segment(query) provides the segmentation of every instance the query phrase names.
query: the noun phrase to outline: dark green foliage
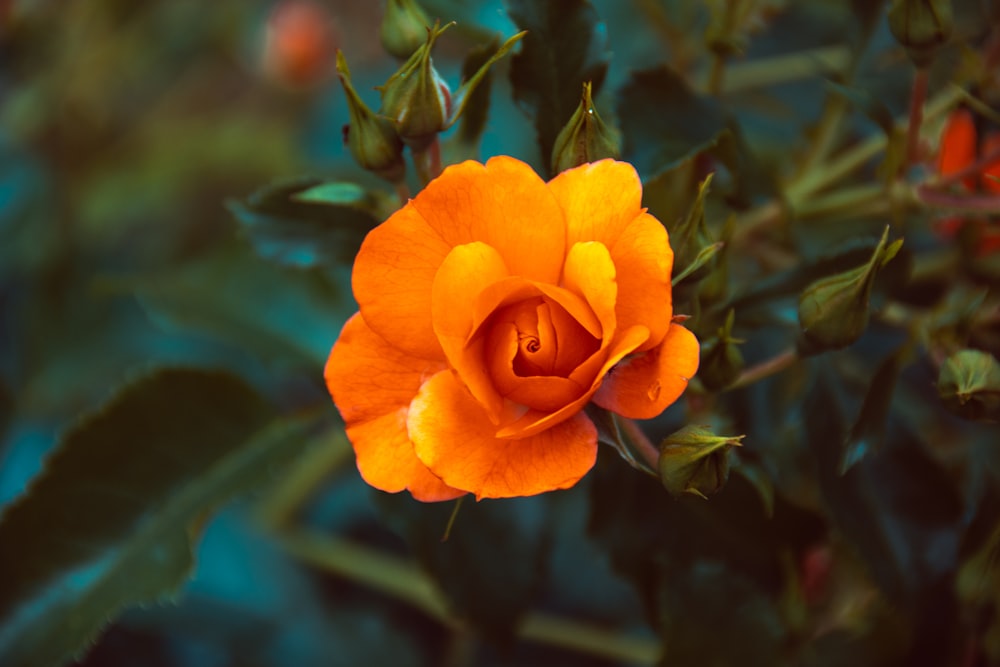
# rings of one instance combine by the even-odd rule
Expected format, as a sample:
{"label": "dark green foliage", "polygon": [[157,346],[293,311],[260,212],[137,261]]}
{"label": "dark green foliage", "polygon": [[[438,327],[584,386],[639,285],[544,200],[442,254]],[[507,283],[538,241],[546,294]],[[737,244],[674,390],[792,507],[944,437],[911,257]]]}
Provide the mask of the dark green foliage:
{"label": "dark green foliage", "polygon": [[522,42],[521,51],[512,59],[511,76],[515,99],[532,115],[542,156],[547,166],[557,135],[579,104],[582,84],[592,82],[594,97],[599,93],[607,71],[609,58],[605,29],[589,0],[556,0],[541,3],[530,0],[507,0],[509,15],[519,29],[529,31]]}

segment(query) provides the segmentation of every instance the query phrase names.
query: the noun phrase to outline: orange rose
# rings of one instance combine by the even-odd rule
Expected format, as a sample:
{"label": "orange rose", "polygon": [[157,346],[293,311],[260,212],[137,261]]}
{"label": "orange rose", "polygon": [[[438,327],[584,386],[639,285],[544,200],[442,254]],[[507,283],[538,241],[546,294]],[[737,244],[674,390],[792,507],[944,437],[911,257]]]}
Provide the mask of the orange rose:
{"label": "orange rose", "polygon": [[470,161],[448,168],[409,203],[366,236],[353,269],[353,290],[361,310],[347,322],[328,360],[324,375],[355,449],[360,473],[370,485],[393,493],[407,488],[419,501],[447,500],[468,492],[480,498],[531,495],[572,486],[594,465],[597,449],[597,429],[582,410],[589,401],[629,418],[653,418],[678,398],[697,369],[699,346],[692,333],[672,322],[671,273],[673,255],[664,226],[641,207],[641,183],[632,165],[607,160],[570,169],[546,184],[526,164],[509,157],[495,157],[485,165]]}

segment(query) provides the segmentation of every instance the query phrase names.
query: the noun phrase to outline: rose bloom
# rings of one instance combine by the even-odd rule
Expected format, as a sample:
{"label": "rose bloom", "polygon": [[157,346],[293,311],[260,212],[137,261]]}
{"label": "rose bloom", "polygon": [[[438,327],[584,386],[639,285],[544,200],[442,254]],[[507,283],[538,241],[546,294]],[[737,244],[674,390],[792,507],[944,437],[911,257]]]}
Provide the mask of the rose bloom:
{"label": "rose bloom", "polygon": [[607,160],[567,170],[546,184],[527,164],[503,155],[482,164],[470,161],[450,167],[400,210],[366,236],[353,269],[353,290],[361,311],[346,323],[325,367],[326,383],[344,419],[363,479],[388,493],[408,489],[417,500],[438,501],[473,492],[477,498],[522,496],[571,487],[595,464],[598,430],[582,409],[590,402],[628,418],[654,418],[679,397],[698,368],[699,345],[692,333],[672,321],[671,274],[673,255],[664,226],[641,207],[641,182],[631,164]]}

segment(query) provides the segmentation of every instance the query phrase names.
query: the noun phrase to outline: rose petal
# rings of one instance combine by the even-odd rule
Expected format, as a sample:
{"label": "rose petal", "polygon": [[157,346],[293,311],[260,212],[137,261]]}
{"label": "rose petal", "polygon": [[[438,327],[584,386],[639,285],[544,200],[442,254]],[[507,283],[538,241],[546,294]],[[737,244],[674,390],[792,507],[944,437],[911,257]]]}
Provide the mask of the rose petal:
{"label": "rose petal", "polygon": [[470,161],[449,167],[405,206],[368,234],[355,261],[353,276],[354,295],[369,326],[390,343],[413,355],[440,359],[442,354],[431,320],[432,288],[436,272],[453,247],[480,241],[497,249],[512,274],[548,283],[557,283],[566,251],[566,225],[563,214],[546,185],[527,164],[503,155],[482,164]]}
{"label": "rose petal", "polygon": [[469,161],[448,168],[413,200],[412,204],[445,242],[452,246],[478,241],[484,242],[498,251],[512,274],[547,283],[557,283],[566,251],[566,223],[562,212],[543,180],[524,162],[505,156],[491,158],[485,165]]}
{"label": "rose petal", "polygon": [[571,246],[564,266],[563,281],[565,287],[583,297],[601,322],[603,340],[608,341],[614,334],[616,326],[615,308],[617,295],[616,268],[606,246],[599,242],[577,242]]}
{"label": "rose petal", "polygon": [[353,292],[365,320],[372,329],[396,347],[416,356],[443,360],[441,348],[433,329],[431,316],[432,308],[431,292],[434,278],[441,264],[452,248],[423,219],[410,203],[369,233],[363,242],[355,261],[352,277]]}
{"label": "rose petal", "polygon": [[445,370],[424,384],[411,406],[408,419],[409,432],[420,460],[450,485],[476,494],[477,499],[524,496],[570,487],[592,468],[597,454],[596,429],[590,419],[581,413],[533,437],[513,441],[497,439],[494,434],[494,427],[478,403],[452,373]]}
{"label": "rose petal", "polygon": [[496,437],[517,439],[532,436],[553,426],[581,411],[601,385],[602,380],[610,369],[628,354],[636,350],[648,337],[648,331],[645,327],[637,325],[622,333],[607,351],[602,350],[582,364],[570,378],[582,382],[582,378],[590,379],[591,385],[580,397],[556,411],[547,413],[539,410],[530,410],[502,419]]}
{"label": "rose petal", "polygon": [[652,350],[638,354],[621,362],[605,377],[602,385],[592,399],[597,405],[628,418],[637,419],[649,419],[657,416],[680,396],[697,370],[699,361],[699,344],[692,333],[679,325],[672,324],[660,345]]}
{"label": "rose petal", "polygon": [[640,349],[655,347],[666,333],[672,316],[670,276],[673,258],[665,228],[656,218],[645,213],[641,206],[642,187],[640,179],[632,166],[626,163],[604,160],[563,172],[549,182],[549,186],[565,213],[568,227],[567,244],[597,240],[607,247],[616,270],[618,297],[616,308],[618,327],[624,330],[638,324],[650,329],[650,338]]}
{"label": "rose petal", "polygon": [[359,471],[370,485],[388,492],[397,492],[406,488],[419,500],[427,501],[454,498],[463,493],[444,484],[418,460],[406,432],[407,409],[423,382],[445,367],[440,362],[412,357],[390,345],[369,328],[360,314],[356,314],[346,323],[326,365],[324,374],[328,388],[347,425],[347,434],[355,449]]}

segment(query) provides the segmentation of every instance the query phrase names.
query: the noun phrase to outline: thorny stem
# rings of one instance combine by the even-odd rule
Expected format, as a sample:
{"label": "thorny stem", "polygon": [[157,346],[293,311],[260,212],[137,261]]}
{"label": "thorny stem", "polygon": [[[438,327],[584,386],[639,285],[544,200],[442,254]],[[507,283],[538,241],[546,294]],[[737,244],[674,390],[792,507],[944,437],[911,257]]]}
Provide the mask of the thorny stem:
{"label": "thorny stem", "polygon": [[928,89],[929,72],[927,68],[917,68],[914,77],[909,110],[909,121],[907,131],[907,141],[906,164],[911,165],[918,163],[921,159],[920,148],[920,133],[923,117],[923,111]]}
{"label": "thorny stem", "polygon": [[730,390],[746,386],[778,373],[790,367],[799,357],[795,348],[790,348],[773,357],[744,370],[726,390]]}

